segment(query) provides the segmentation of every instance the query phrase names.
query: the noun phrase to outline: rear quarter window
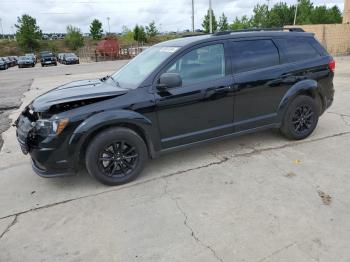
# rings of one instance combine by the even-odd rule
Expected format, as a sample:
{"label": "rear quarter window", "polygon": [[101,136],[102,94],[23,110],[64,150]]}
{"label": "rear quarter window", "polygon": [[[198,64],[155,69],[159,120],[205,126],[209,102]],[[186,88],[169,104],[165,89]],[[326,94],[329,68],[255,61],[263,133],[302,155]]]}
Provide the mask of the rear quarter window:
{"label": "rear quarter window", "polygon": [[255,70],[268,67],[274,66],[279,64],[279,55],[278,50],[274,43],[270,40],[263,39],[261,40],[252,40],[236,41],[232,41],[231,49],[232,63],[234,72],[237,73]]}
{"label": "rear quarter window", "polygon": [[320,53],[314,48],[308,40],[309,39],[301,38],[286,38],[284,39],[279,39],[275,40],[278,44],[283,53],[285,62],[296,62],[320,57]]}

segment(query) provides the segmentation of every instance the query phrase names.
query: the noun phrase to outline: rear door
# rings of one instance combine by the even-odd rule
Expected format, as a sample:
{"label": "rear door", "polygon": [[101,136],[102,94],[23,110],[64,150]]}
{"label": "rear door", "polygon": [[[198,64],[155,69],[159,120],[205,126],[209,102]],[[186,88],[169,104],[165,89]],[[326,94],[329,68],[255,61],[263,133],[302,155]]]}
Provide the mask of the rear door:
{"label": "rear door", "polygon": [[260,39],[242,40],[232,40],[230,49],[234,79],[235,83],[234,112],[235,131],[237,132],[276,123],[278,106],[289,87],[295,83],[295,78],[292,74],[294,68],[292,64],[280,64],[280,57],[278,48],[272,40],[267,38],[266,39],[258,38]]}

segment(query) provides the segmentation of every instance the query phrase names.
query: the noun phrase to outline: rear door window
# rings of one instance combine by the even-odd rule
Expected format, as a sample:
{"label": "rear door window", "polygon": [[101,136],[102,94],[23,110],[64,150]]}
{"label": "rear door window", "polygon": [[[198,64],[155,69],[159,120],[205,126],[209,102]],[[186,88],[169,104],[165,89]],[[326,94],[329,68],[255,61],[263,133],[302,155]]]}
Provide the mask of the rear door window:
{"label": "rear door window", "polygon": [[311,45],[307,39],[299,38],[287,38],[283,39],[277,39],[276,41],[281,48],[283,53],[285,57],[286,62],[296,62],[304,60],[316,58],[320,57],[320,55],[315,48]]}
{"label": "rear door window", "polygon": [[278,49],[272,41],[268,39],[262,39],[260,40],[251,40],[237,41],[233,41],[231,50],[233,69],[235,73],[237,73],[259,69],[274,66],[279,64],[279,56]]}

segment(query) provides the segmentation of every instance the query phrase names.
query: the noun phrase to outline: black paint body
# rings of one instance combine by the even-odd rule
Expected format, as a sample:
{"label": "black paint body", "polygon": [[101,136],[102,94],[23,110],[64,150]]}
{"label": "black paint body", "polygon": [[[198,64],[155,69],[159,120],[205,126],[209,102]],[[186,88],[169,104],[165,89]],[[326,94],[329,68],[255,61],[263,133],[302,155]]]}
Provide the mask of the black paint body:
{"label": "black paint body", "polygon": [[[278,45],[275,39],[305,39],[316,42],[312,34],[291,32],[258,32],[256,33],[238,33],[220,36],[206,36],[183,38],[162,43],[158,46],[181,47],[167,59],[146,78],[137,89],[127,90],[115,87],[111,82],[98,80],[78,81],[59,87],[35,99],[25,110],[20,117],[30,119],[29,124],[38,118],[69,118],[69,124],[59,136],[41,137],[33,133],[30,127],[21,121],[17,122],[17,137],[24,150],[29,152],[33,161],[33,168],[39,175],[46,176],[61,175],[77,171],[83,162],[86,147],[96,134],[106,128],[113,126],[124,126],[134,129],[146,142],[150,156],[153,158],[165,152],[224,137],[280,126],[286,107],[293,98],[300,94],[310,95],[317,101],[321,115],[333,102],[333,73],[328,64],[333,59],[319,46],[315,46],[320,57],[296,62],[289,62],[284,55],[283,48]],[[219,43],[224,45],[226,76],[221,79],[167,90],[161,92],[156,87],[157,82],[167,66],[184,54],[196,48]],[[232,55],[233,41],[253,40],[270,39],[278,49],[279,65],[236,73]],[[55,112],[55,105],[83,100],[91,102],[86,105],[61,112]]]}

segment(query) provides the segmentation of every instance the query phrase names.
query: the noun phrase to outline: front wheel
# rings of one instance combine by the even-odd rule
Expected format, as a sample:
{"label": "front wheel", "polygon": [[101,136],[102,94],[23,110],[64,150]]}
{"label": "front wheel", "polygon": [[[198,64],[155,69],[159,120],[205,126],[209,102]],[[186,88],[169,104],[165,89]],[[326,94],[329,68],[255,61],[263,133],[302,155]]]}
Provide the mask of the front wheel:
{"label": "front wheel", "polygon": [[318,122],[319,114],[315,100],[308,96],[302,95],[297,97],[292,101],[288,107],[283,120],[282,125],[280,130],[283,135],[290,139],[296,140],[300,140],[305,138],[309,136],[313,132],[316,127]]}
{"label": "front wheel", "polygon": [[86,167],[90,175],[91,175],[104,184],[112,186],[126,183],[135,179],[143,169],[148,157],[146,145],[142,138],[134,131],[130,129],[121,127],[111,128],[98,134],[88,146],[85,159]]}

